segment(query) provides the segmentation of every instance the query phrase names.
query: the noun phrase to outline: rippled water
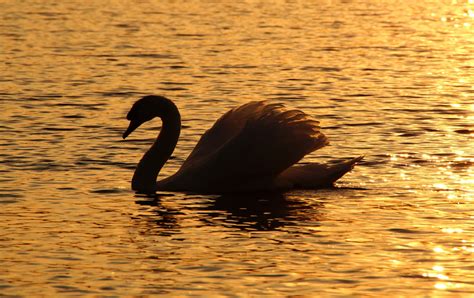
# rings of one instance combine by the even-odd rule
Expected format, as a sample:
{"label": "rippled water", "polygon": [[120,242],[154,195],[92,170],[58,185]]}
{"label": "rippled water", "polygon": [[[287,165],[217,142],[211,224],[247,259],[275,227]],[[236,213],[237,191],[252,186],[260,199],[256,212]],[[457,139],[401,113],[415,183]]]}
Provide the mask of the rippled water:
{"label": "rippled water", "polygon": [[[70,1],[8,1],[0,3],[0,110],[0,256],[0,292],[6,295],[145,295],[149,294],[249,296],[274,295],[436,295],[474,293],[474,151],[473,147],[474,117],[474,3],[470,1],[337,1],[265,2],[253,1],[234,3],[142,1]],[[142,95],[156,93],[172,98],[181,110],[184,128],[178,147],[162,175],[175,171],[204,131],[228,108],[255,99],[272,99],[303,110],[321,120],[332,145],[312,155],[306,160],[330,160],[366,154],[365,161],[339,182],[336,189],[227,197],[174,194],[161,194],[154,199],[135,196],[129,189],[134,166],[161,126],[158,120],[147,125],[125,142],[120,136],[128,124],[124,117],[132,103]]]}

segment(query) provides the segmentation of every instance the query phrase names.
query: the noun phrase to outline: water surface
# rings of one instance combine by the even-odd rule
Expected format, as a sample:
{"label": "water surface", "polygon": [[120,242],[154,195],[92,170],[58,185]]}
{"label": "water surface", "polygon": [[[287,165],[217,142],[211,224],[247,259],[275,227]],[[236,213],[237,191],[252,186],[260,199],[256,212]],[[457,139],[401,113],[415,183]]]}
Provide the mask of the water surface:
{"label": "water surface", "polygon": [[[6,295],[30,296],[95,295],[221,295],[226,296],[345,295],[378,296],[387,295],[465,295],[474,293],[474,177],[473,121],[474,117],[474,3],[470,1],[357,1],[247,2],[237,3],[118,1],[81,2],[73,0],[50,4],[42,1],[8,1],[0,4],[0,55],[2,75],[0,82],[0,291]],[[164,193],[154,198],[136,197],[129,187],[134,167],[160,128],[159,120],[146,125],[124,142],[120,136],[128,124],[124,117],[132,103],[141,96],[156,93],[172,98],[181,110],[184,128],[177,149],[161,175],[174,173],[202,134],[227,109],[254,99],[270,99],[305,111],[320,120],[332,145],[313,154],[304,161],[331,161],[365,154],[365,161],[339,182],[336,189],[239,196],[209,196]]]}

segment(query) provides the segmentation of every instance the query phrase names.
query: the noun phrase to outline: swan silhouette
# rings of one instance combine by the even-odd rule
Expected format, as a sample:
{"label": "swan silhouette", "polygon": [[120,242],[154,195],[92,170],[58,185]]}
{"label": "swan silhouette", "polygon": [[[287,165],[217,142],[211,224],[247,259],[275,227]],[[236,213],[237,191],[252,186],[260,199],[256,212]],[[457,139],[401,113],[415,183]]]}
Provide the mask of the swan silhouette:
{"label": "swan silhouette", "polygon": [[142,124],[158,116],[162,121],[162,128],[156,140],[138,163],[132,179],[132,190],[144,193],[151,193],[159,190],[210,193],[286,190],[297,188],[312,189],[330,186],[337,180],[354,167],[363,157],[357,157],[345,162],[329,165],[315,163],[295,164],[309,153],[323,147],[328,144],[326,136],[320,132],[319,122],[311,118],[302,111],[292,109],[288,110],[281,104],[268,103],[267,101],[253,101],[232,109],[219,118],[211,128],[205,132],[191,153],[176,173],[170,177],[157,181],[158,174],[175,149],[181,131],[181,118],[177,107],[172,101],[162,96],[148,95],[135,102],[127,115],[129,126],[123,134],[124,139]]}

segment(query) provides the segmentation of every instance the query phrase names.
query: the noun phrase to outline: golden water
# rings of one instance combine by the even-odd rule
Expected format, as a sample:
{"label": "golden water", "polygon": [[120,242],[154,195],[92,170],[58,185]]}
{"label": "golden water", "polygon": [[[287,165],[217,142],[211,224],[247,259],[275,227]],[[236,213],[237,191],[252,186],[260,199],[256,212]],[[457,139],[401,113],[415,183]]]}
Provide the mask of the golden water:
{"label": "golden water", "polygon": [[[92,295],[104,296],[162,294],[170,295],[279,296],[292,295],[433,296],[474,294],[474,124],[474,1],[258,1],[214,3],[202,1],[70,1],[5,1],[0,4],[0,294],[31,296]],[[303,110],[321,120],[332,145],[314,153],[307,160],[331,160],[366,154],[366,161],[339,182],[337,189],[293,192],[282,195],[259,194],[236,197],[162,194],[155,200],[135,196],[128,188],[134,166],[158,131],[159,120],[146,125],[124,142],[120,136],[128,124],[124,117],[132,103],[142,95],[156,93],[172,98],[181,110],[184,130],[174,156],[162,173],[166,175],[176,170],[206,128],[230,107],[255,99],[272,99]]]}

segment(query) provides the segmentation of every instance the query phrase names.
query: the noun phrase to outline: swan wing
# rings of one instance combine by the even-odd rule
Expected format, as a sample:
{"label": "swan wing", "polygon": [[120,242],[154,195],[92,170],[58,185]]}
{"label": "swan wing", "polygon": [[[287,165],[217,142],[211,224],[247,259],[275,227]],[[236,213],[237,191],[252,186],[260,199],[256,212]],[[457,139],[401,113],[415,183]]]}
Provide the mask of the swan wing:
{"label": "swan wing", "polygon": [[246,123],[247,120],[258,116],[266,105],[264,101],[253,101],[230,110],[219,118],[210,129],[203,134],[193,150],[186,160],[184,162],[181,168],[183,170],[195,166],[217,151],[226,143],[240,132]]}
{"label": "swan wing", "polygon": [[182,170],[197,178],[195,183],[200,183],[202,188],[215,189],[217,185],[222,189],[230,189],[257,188],[267,183],[272,184],[277,176],[286,169],[300,160],[307,154],[324,146],[328,143],[325,135],[321,133],[319,123],[303,112],[298,110],[287,110],[280,104],[272,104],[265,102],[252,102],[232,110],[222,116],[211,129],[206,132],[184,164]]}

